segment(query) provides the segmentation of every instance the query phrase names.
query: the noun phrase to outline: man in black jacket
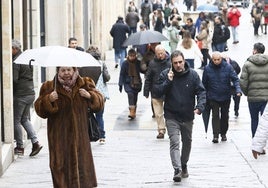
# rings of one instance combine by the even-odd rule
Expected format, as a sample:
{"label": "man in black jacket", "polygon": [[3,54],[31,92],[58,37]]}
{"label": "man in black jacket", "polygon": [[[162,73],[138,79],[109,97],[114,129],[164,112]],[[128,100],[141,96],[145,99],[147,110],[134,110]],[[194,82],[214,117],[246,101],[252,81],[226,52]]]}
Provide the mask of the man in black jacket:
{"label": "man in black jacket", "polygon": [[171,68],[170,62],[170,58],[163,45],[160,44],[155,47],[155,55],[154,59],[149,62],[149,64],[148,68],[146,72],[144,88],[144,95],[147,99],[149,96],[149,92],[151,95],[151,99],[156,120],[157,121],[158,131],[157,139],[163,139],[166,131],[166,129],[163,112],[163,103],[164,105],[163,97],[159,97],[154,93],[153,89],[154,85],[157,81],[161,72],[167,68]]}
{"label": "man in black jacket", "polygon": [[113,44],[115,59],[115,68],[117,68],[119,63],[120,63],[120,68],[126,56],[126,47],[123,47],[122,45],[126,39],[127,38],[126,34],[130,34],[130,29],[128,25],[124,23],[124,21],[123,17],[119,16],[116,22],[112,27],[110,31],[110,34],[113,38]]}
{"label": "man in black jacket", "polygon": [[[180,182],[182,178],[186,178],[189,176],[187,168],[187,163],[189,159],[191,148],[192,136],[192,132],[194,116],[196,114],[200,115],[203,110],[204,110],[206,101],[206,92],[204,87],[196,71],[190,68],[187,62],[185,62],[184,56],[181,52],[176,50],[171,55],[172,67],[165,70],[161,72],[158,82],[155,85],[153,89],[158,96],[164,96],[164,112],[166,121],[166,125],[168,133],[170,140],[170,154],[173,167],[175,171],[173,179],[176,182]],[[182,140],[182,150],[180,156],[180,140]],[[197,97],[197,104],[194,103]]]}
{"label": "man in black jacket", "polygon": [[[16,141],[16,148],[14,148],[14,153],[18,155],[24,155],[23,136],[21,126],[21,124],[27,133],[27,138],[31,139],[32,145],[32,151],[29,156],[34,156],[38,154],[42,148],[42,147],[39,143],[37,136],[30,120],[30,109],[35,99],[35,95],[33,79],[33,67],[29,65],[25,65],[13,63],[13,97],[14,101],[13,103],[14,107],[14,138]],[[12,40],[12,59],[14,63],[15,59],[22,53],[21,46],[20,42],[16,40]]]}

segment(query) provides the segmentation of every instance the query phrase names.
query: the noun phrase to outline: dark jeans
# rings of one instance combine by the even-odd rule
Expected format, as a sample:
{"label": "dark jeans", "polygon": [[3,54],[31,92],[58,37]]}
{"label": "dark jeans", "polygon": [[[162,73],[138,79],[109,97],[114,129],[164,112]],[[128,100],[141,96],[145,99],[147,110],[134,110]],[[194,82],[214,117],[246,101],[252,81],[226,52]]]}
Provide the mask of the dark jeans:
{"label": "dark jeans", "polygon": [[264,102],[248,102],[248,105],[251,118],[251,125],[252,137],[254,137],[256,131],[258,126],[259,120],[259,115],[262,115],[264,110],[267,103],[267,101],[262,101]]}
{"label": "dark jeans", "polygon": [[136,106],[137,104],[138,97],[138,93],[134,92],[129,92],[127,93],[128,97],[128,100],[129,106]]}
{"label": "dark jeans", "polygon": [[254,30],[254,35],[258,35],[258,31],[260,24],[260,20],[256,20],[256,18],[253,24]]}
{"label": "dark jeans", "polygon": [[201,52],[203,56],[203,61],[201,65],[201,67],[203,67],[207,65],[208,60],[212,59],[211,58],[208,52],[209,52],[209,49],[201,49]]}
{"label": "dark jeans", "polygon": [[220,101],[209,100],[209,104],[211,108],[212,112],[212,122],[213,134],[215,138],[218,138],[219,134],[224,135],[227,133],[229,125],[229,113],[230,101],[232,100]]}
{"label": "dark jeans", "polygon": [[234,104],[234,111],[237,112],[238,112],[239,108],[240,102],[241,97],[239,96],[236,95],[238,94],[234,94],[232,98],[233,98]]}

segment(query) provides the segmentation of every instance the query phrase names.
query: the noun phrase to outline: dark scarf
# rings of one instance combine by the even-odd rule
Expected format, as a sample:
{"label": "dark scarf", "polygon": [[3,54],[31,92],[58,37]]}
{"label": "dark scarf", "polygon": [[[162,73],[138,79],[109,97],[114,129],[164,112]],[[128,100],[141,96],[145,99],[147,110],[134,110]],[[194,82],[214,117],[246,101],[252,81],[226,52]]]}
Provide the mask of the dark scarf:
{"label": "dark scarf", "polygon": [[139,74],[137,71],[136,67],[137,59],[136,59],[132,61],[129,60],[129,58],[127,58],[128,63],[129,67],[128,70],[128,74],[132,79],[131,78],[132,82],[131,84],[136,85],[136,84],[140,84],[141,82]]}

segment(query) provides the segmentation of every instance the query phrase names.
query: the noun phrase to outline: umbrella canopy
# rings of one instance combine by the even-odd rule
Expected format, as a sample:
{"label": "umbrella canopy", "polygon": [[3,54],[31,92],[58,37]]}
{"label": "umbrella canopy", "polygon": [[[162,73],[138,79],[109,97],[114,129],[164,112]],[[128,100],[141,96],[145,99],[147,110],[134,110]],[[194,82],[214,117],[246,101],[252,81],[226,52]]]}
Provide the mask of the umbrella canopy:
{"label": "umbrella canopy", "polygon": [[217,6],[210,4],[203,4],[197,7],[197,11],[208,12],[218,12],[219,10]]}
{"label": "umbrella canopy", "polygon": [[74,49],[61,46],[45,46],[43,47],[26,50],[21,54],[19,56],[14,62],[18,64],[36,65],[44,67],[54,67],[58,66],[73,67],[81,67],[96,66],[100,66],[100,64],[93,56],[88,53],[77,50]]}
{"label": "umbrella canopy", "polygon": [[162,41],[166,41],[169,39],[164,36],[164,35],[157,31],[150,30],[146,30],[144,31],[140,31],[131,35],[124,41],[123,46],[136,45],[148,44],[153,43],[157,43]]}

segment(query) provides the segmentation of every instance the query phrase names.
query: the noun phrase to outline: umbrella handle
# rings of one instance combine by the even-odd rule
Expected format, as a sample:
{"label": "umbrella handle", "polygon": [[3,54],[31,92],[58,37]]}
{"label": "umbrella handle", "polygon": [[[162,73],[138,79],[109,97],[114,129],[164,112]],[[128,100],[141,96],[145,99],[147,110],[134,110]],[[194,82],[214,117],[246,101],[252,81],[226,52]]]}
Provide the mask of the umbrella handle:
{"label": "umbrella handle", "polygon": [[57,75],[57,73],[54,79],[54,91],[56,91],[56,85],[57,79],[56,81],[57,76],[56,78]]}
{"label": "umbrella handle", "polygon": [[29,65],[30,69],[32,65],[32,62],[36,61],[34,59],[30,59],[29,61]]}

